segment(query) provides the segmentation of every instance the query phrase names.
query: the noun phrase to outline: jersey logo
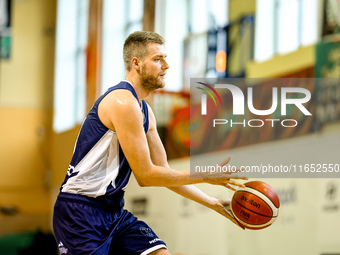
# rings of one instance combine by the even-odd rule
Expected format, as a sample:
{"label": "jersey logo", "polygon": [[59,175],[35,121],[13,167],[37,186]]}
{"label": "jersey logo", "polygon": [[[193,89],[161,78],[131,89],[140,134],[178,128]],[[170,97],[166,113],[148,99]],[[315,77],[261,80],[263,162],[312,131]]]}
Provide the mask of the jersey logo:
{"label": "jersey logo", "polygon": [[74,171],[75,167],[71,165],[70,164],[67,171],[67,175],[70,176]]}
{"label": "jersey logo", "polygon": [[155,235],[151,232],[153,231],[149,228],[146,228],[143,227],[139,228],[140,232],[145,236],[152,237]]}
{"label": "jersey logo", "polygon": [[68,250],[67,247],[66,249],[61,241],[58,245],[58,247],[61,255],[62,254],[67,254]]}

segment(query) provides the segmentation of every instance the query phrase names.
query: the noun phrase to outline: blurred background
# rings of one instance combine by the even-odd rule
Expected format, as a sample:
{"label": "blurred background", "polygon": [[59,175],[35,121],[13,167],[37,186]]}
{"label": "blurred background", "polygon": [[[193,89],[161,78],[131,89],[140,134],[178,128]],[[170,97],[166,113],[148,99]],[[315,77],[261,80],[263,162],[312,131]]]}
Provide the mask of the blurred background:
{"label": "blurred background", "polygon": [[[189,129],[190,121],[190,78],[340,78],[340,1],[335,0],[90,0],[0,0],[0,249],[0,254],[56,254],[51,222],[54,203],[67,170],[80,126],[86,114],[96,99],[108,88],[116,84],[125,77],[122,53],[124,40],[132,32],[137,30],[154,31],[165,37],[169,66],[166,88],[151,95],[147,100],[155,112],[161,137],[168,154],[170,165],[177,170],[189,169],[190,143]],[[132,176],[126,194],[126,207],[150,225],[167,244],[172,254],[183,255],[284,254],[340,255],[340,179],[264,179],[279,192],[281,202],[280,215],[272,227],[259,231],[240,231],[224,218],[208,209],[178,196],[163,188],[140,188]],[[281,136],[279,141],[262,139],[236,146],[230,145],[227,152],[237,164],[257,152],[268,157],[275,153],[285,157],[284,148],[293,148],[296,155],[303,152],[314,139],[320,139],[324,153],[339,151],[340,117],[340,90],[338,85],[314,91],[315,105],[319,120],[317,129],[309,126],[294,136]],[[206,193],[219,198],[231,198],[232,193],[220,187],[199,185]],[[340,164],[340,153],[336,161]]]}

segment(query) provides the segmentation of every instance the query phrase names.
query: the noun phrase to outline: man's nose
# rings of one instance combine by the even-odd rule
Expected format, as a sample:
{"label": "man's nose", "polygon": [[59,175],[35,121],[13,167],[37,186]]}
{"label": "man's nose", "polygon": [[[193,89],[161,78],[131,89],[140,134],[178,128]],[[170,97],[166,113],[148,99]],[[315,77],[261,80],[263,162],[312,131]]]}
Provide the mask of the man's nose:
{"label": "man's nose", "polygon": [[169,66],[166,60],[164,60],[162,67],[162,69],[167,70],[165,69],[169,69]]}

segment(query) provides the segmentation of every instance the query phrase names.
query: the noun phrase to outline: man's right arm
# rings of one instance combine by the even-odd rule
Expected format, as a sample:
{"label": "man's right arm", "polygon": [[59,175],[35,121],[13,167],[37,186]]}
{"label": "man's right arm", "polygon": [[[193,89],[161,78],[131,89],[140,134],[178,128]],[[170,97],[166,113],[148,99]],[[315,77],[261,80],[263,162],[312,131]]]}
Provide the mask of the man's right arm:
{"label": "man's right arm", "polygon": [[151,160],[147,139],[143,127],[143,118],[140,107],[135,99],[129,91],[121,90],[108,94],[102,101],[99,106],[99,116],[104,124],[110,128],[116,131],[120,145],[140,186],[163,186],[168,187],[206,182],[213,184],[226,186],[231,179],[245,179],[236,175],[222,173],[214,178],[194,178],[190,177],[190,171],[180,171],[169,168],[154,165]]}

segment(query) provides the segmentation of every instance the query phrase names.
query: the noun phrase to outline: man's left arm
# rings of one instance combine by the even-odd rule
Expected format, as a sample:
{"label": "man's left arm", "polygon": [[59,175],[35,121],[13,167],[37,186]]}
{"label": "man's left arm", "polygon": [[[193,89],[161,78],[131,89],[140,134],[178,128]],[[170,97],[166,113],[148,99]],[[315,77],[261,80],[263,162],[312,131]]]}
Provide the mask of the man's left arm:
{"label": "man's left arm", "polygon": [[[244,229],[244,227],[240,226],[236,220],[235,220],[230,211],[227,210],[226,207],[230,207],[230,200],[217,199],[208,195],[193,185],[183,185],[181,186],[176,186],[168,187],[169,189],[182,196],[205,206],[212,209],[221,214],[230,220],[237,225]],[[169,167],[166,152],[161,140],[157,131],[156,124],[156,120],[152,110],[148,105],[149,111],[149,128],[147,134],[146,134],[152,162],[156,165],[165,167]]]}

